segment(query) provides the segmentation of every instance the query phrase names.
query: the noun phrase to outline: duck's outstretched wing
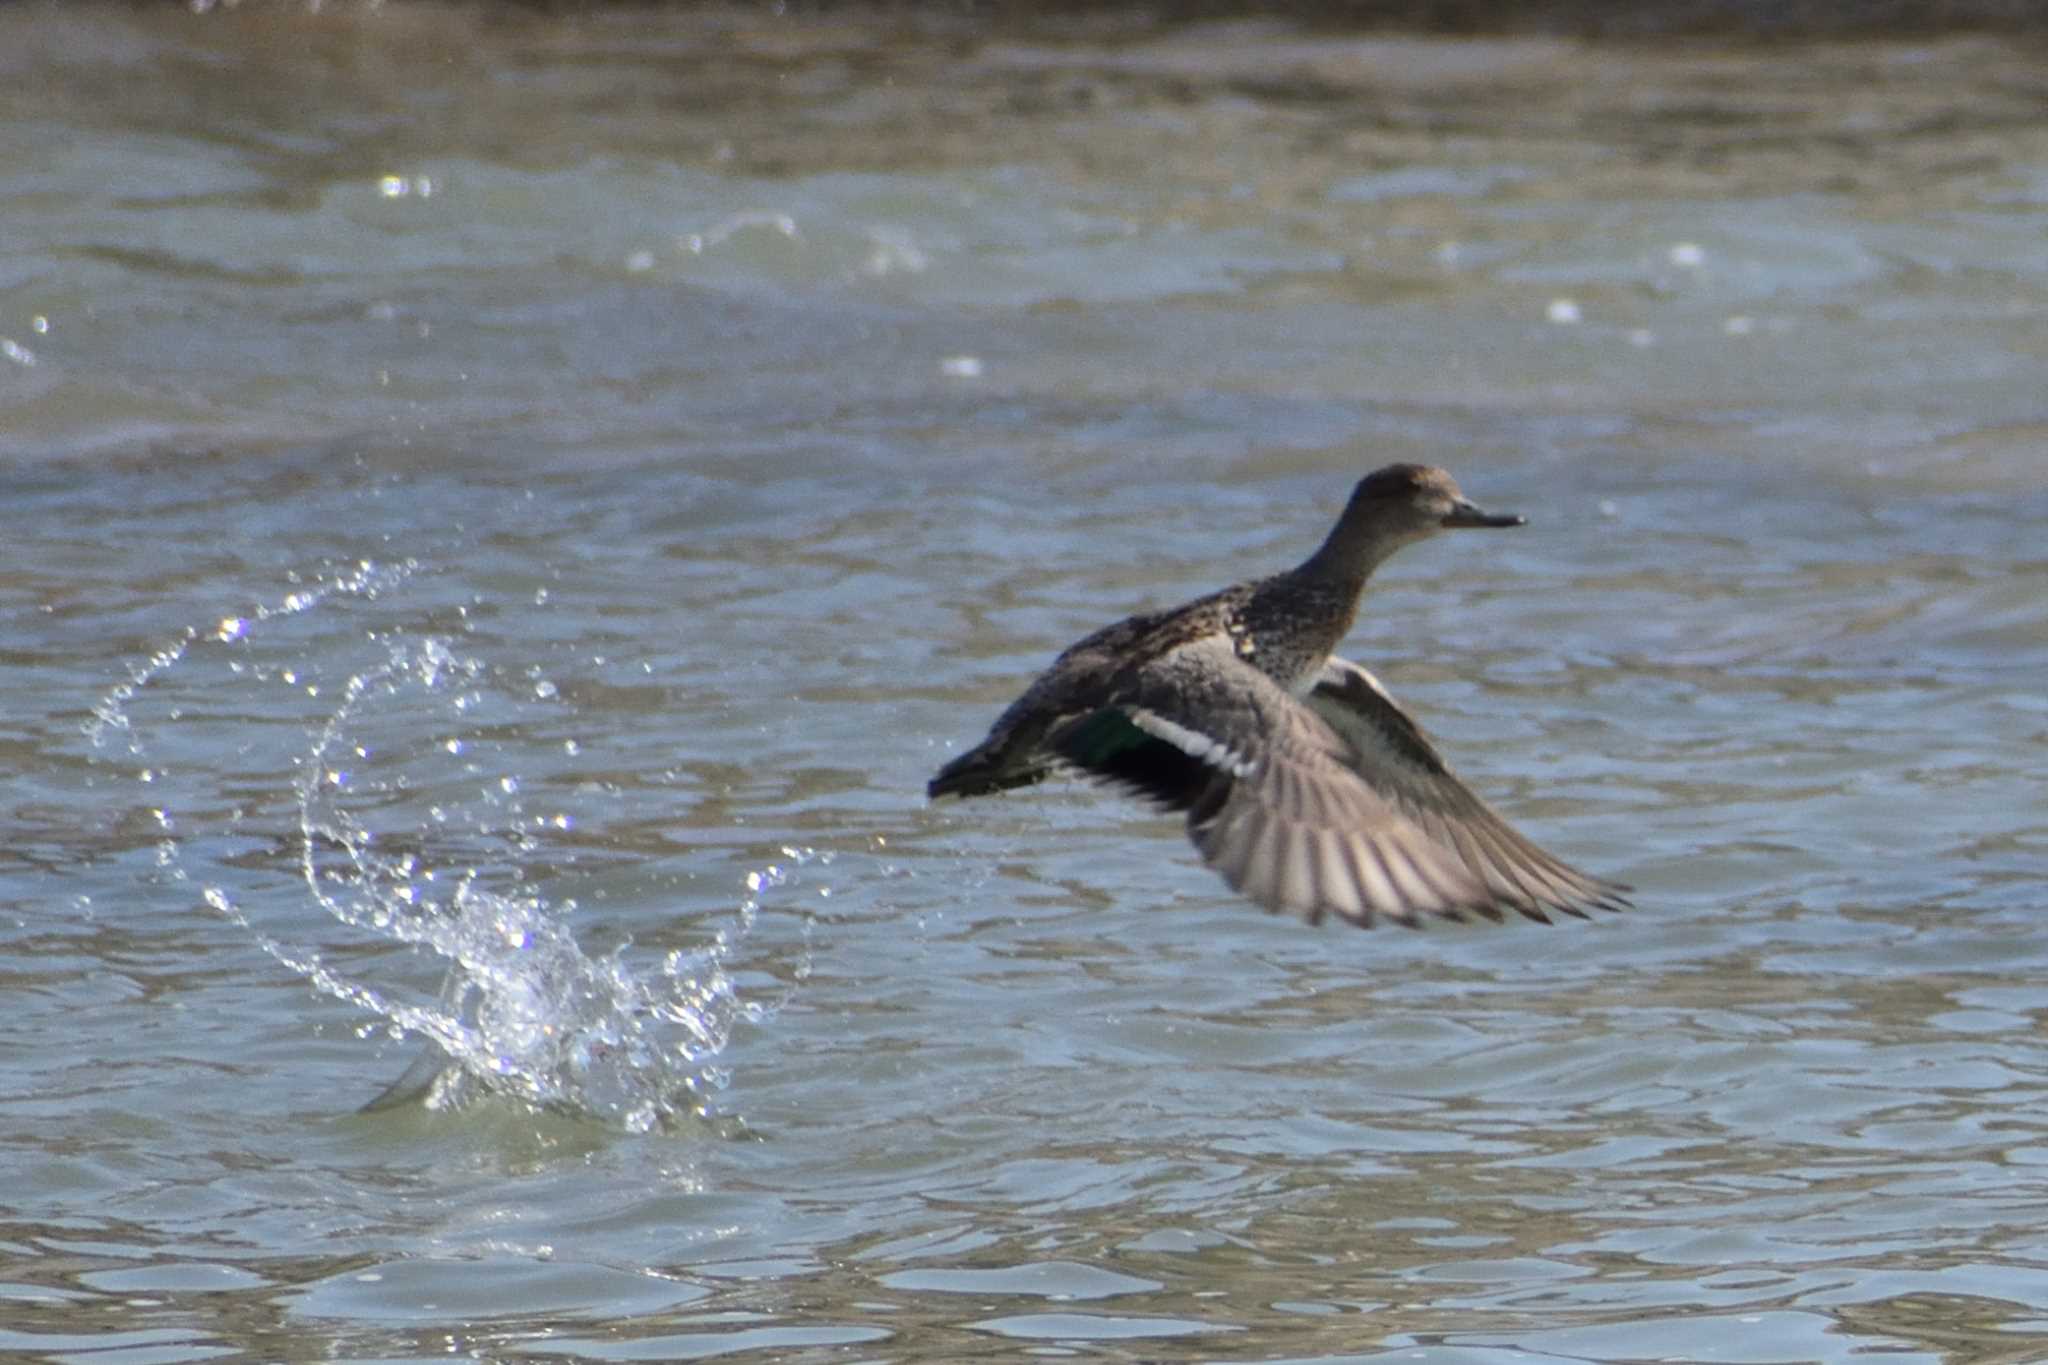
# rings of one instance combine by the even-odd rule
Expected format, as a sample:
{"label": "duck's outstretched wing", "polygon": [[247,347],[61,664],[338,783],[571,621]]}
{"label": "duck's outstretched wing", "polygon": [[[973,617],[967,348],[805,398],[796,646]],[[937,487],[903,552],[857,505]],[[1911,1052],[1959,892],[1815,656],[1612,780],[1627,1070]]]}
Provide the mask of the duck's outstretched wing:
{"label": "duck's outstretched wing", "polygon": [[1440,845],[1451,848],[1470,872],[1485,883],[1498,903],[1544,923],[1552,911],[1583,918],[1591,909],[1618,910],[1629,908],[1626,886],[1596,878],[1568,866],[1513,829],[1454,774],[1418,726],[1365,668],[1334,657],[1326,664],[1305,703],[1345,741],[1353,772]]}
{"label": "duck's outstretched wing", "polygon": [[1352,746],[1319,716],[1236,656],[1227,638],[1209,637],[1189,642],[1130,670],[1099,708],[1064,721],[1047,736],[1047,746],[1071,767],[1185,813],[1188,835],[1203,857],[1232,887],[1271,911],[1297,913],[1314,923],[1330,913],[1365,927],[1381,916],[1412,927],[1431,917],[1458,919],[1474,913],[1498,920],[1521,900],[1504,898],[1390,800],[1361,779]]}

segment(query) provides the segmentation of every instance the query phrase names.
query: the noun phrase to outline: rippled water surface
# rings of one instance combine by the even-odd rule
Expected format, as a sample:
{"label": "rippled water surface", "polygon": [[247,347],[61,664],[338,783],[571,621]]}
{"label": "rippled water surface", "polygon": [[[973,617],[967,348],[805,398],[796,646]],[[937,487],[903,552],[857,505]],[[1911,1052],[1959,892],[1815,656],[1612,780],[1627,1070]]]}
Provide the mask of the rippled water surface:
{"label": "rippled water surface", "polygon": [[[695,13],[523,17],[412,4],[333,13],[0,7],[0,564],[7,788],[0,868],[0,1355],[67,1361],[338,1358],[1380,1360],[2029,1360],[2048,1354],[2048,471],[2048,68],[2024,45],[1963,40],[1767,49],[1345,36],[1275,25],[968,27],[903,17]],[[1639,911],[1590,924],[1360,933],[1265,918],[1201,868],[1171,822],[1077,785],[933,808],[921,786],[1059,646],[1102,621],[1292,562],[1317,540],[1356,475],[1392,458],[1437,461],[1528,529],[1410,549],[1384,573],[1350,644],[1431,727],[1466,776],[1552,849],[1638,888]],[[438,1103],[360,1114],[427,1039],[458,1057]]]}

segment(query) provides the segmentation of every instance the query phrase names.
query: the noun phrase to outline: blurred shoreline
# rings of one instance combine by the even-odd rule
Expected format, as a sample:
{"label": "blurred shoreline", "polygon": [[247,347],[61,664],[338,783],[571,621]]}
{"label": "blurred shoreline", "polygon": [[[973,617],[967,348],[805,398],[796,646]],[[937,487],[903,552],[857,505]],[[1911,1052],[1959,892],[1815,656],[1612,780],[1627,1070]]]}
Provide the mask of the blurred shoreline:
{"label": "blurred shoreline", "polygon": [[[1894,39],[1969,33],[2048,34],[2048,5],[2035,0],[1281,0],[1252,4],[1239,0],[1166,0],[1146,5],[1115,5],[1073,0],[768,0],[753,4],[703,3],[698,0],[465,0],[464,7],[555,14],[609,11],[700,10],[793,19],[808,15],[1024,26],[1048,23],[1085,23],[1094,37],[1098,28],[1147,29],[1198,21],[1268,19],[1344,31],[1377,30],[1447,35],[1532,35],[1616,39],[1711,37],[1727,40]],[[321,11],[410,7],[416,0],[169,0],[178,7],[199,11],[264,8]],[[146,7],[160,7],[166,0],[141,0]]]}

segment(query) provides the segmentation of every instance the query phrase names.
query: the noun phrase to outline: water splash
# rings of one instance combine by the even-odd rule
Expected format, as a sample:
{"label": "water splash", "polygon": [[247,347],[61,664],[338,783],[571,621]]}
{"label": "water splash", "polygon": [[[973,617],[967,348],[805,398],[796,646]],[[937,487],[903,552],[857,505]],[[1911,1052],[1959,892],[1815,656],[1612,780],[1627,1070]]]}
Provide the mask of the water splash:
{"label": "water splash", "polygon": [[[366,603],[418,572],[409,561],[389,568],[366,562],[249,612],[181,631],[102,698],[83,728],[96,750],[118,746],[138,764],[147,757],[134,717],[138,697],[207,650],[225,650],[230,678],[247,686],[277,684],[318,705],[307,749],[290,755],[298,878],[318,907],[342,926],[440,958],[447,969],[438,999],[372,982],[262,928],[221,869],[193,877],[181,846],[201,832],[177,827],[166,803],[149,807],[162,832],[156,862],[175,882],[199,882],[202,902],[243,929],[258,948],[320,992],[371,1016],[360,1032],[424,1036],[447,1058],[429,1102],[448,1105],[482,1089],[644,1132],[706,1113],[730,1077],[719,1061],[737,1024],[766,1021],[782,1003],[741,989],[733,970],[735,952],[754,930],[763,900],[821,858],[804,848],[783,848],[783,861],[750,872],[731,920],[702,947],[636,956],[627,942],[599,954],[586,950],[571,928],[576,902],[548,897],[535,884],[534,863],[578,823],[568,812],[537,809],[525,794],[536,709],[558,716],[564,704],[556,685],[536,685],[537,670],[494,668],[440,636],[377,629],[348,636],[382,650],[382,658],[324,694],[304,643],[267,662],[249,656],[251,640],[269,627],[340,597]],[[159,773],[141,765],[136,781],[153,785]]]}

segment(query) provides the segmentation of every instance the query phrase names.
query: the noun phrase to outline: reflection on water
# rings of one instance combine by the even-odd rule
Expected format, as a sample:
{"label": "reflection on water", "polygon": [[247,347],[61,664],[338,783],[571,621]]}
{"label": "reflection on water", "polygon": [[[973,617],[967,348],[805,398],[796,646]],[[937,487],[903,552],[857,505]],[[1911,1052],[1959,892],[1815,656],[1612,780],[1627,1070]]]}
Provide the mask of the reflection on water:
{"label": "reflection on water", "polygon": [[[0,9],[0,459],[8,838],[0,843],[0,1354],[55,1359],[497,1356],[974,1359],[1056,1352],[1120,1359],[2033,1359],[2048,1325],[2042,1221],[2048,617],[2038,320],[2048,302],[2039,54],[1972,38],[1769,48],[1407,38],[1243,24],[648,11],[484,14],[413,4],[341,12]],[[1107,620],[1300,559],[1360,471],[1399,458],[1446,464],[1477,499],[1531,516],[1509,543],[1427,545],[1389,566],[1350,645],[1433,730],[1460,771],[1548,848],[1639,887],[1639,912],[1571,928],[1336,933],[1265,919],[1212,882],[1171,825],[1109,795],[1062,784],[974,807],[928,808],[922,780],[1064,642]],[[358,1114],[429,1039],[475,1103]]]}

